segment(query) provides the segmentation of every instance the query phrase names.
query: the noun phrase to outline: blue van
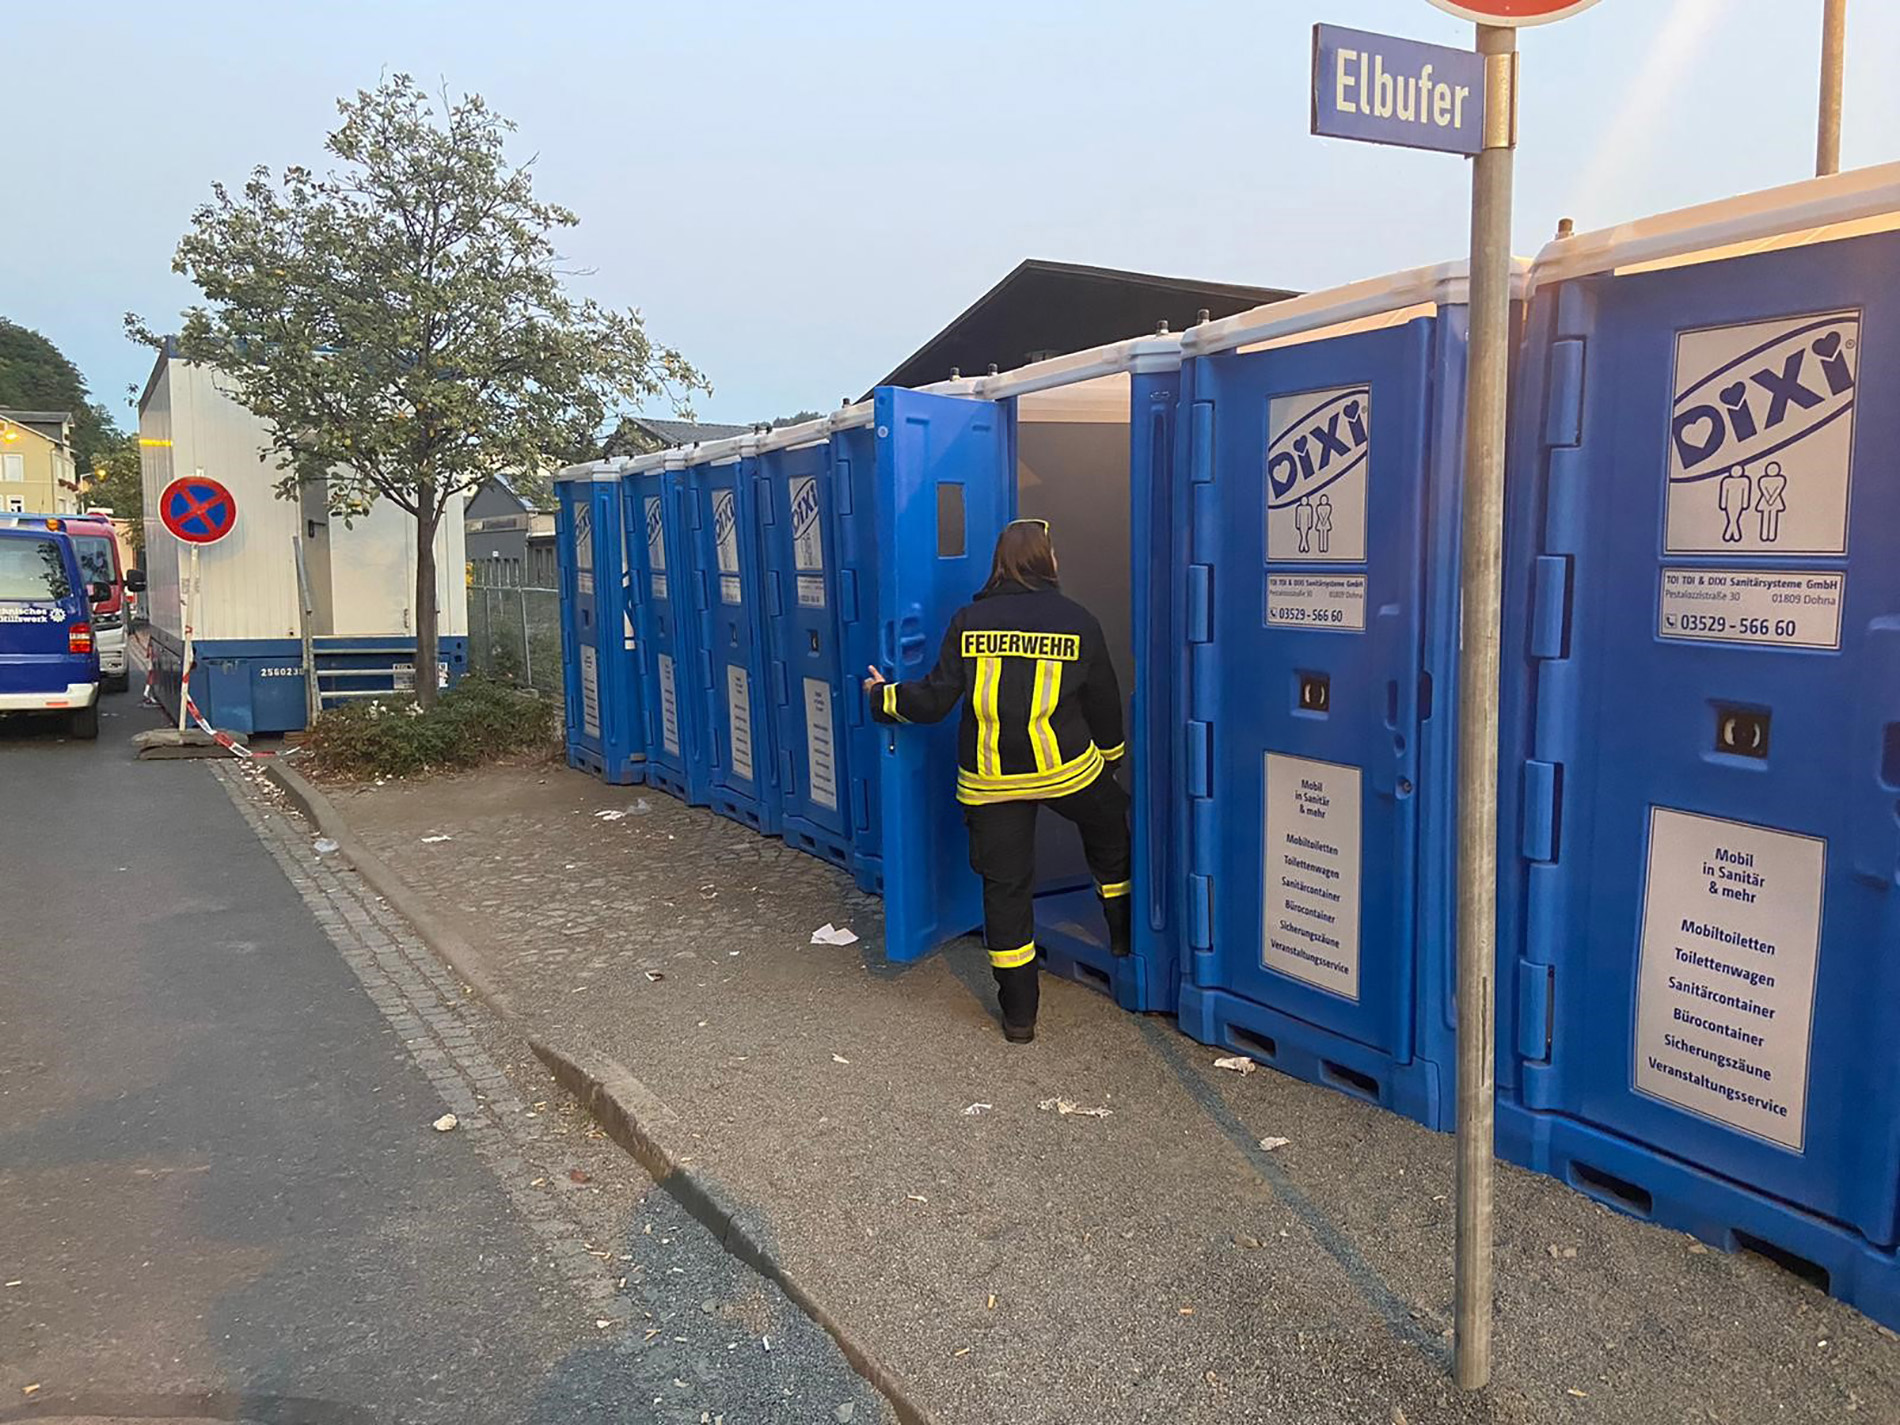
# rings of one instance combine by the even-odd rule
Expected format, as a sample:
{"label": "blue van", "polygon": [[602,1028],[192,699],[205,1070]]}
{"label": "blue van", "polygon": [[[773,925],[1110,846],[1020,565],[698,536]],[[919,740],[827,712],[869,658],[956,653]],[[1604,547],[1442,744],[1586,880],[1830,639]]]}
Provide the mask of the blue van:
{"label": "blue van", "polygon": [[67,717],[73,737],[89,740],[98,737],[101,670],[93,629],[90,596],[109,593],[105,585],[90,591],[84,583],[72,538],[57,528],[58,520],[42,520],[34,528],[0,522],[0,712],[58,713]]}

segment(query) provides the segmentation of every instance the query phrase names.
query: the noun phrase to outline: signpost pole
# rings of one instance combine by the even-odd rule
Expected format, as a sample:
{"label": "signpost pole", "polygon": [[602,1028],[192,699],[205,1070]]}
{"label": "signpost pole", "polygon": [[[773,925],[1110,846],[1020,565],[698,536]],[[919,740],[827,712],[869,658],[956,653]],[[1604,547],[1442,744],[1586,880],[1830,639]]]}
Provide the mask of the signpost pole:
{"label": "signpost pole", "polygon": [[188,569],[181,596],[183,631],[183,646],[181,668],[181,683],[178,699],[178,730],[181,734],[186,730],[187,716],[186,704],[189,693],[189,682],[194,654],[194,623],[198,602],[199,560],[200,546],[195,543],[190,546]]}
{"label": "signpost pole", "polygon": [[1511,227],[1516,109],[1516,41],[1514,28],[1479,24],[1476,46],[1486,65],[1485,145],[1473,160],[1466,438],[1462,514],[1458,852],[1455,1377],[1461,1390],[1479,1390],[1490,1382],[1493,1291],[1493,1217],[1495,1030],[1494,978],[1497,853],[1497,760],[1506,403],[1510,350]]}
{"label": "signpost pole", "polygon": [[1846,18],[1847,0],[1825,0],[1823,31],[1816,174],[1825,177],[1839,172],[1843,97]]}

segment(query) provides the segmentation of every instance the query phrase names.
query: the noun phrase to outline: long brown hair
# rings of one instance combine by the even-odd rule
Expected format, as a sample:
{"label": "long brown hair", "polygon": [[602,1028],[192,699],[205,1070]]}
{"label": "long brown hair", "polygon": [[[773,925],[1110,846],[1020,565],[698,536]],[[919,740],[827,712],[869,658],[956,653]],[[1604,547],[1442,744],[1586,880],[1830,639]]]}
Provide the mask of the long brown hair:
{"label": "long brown hair", "polygon": [[980,593],[991,594],[1010,584],[1030,589],[1057,585],[1057,564],[1052,540],[1046,523],[1039,520],[1017,520],[1004,527],[997,540],[990,576]]}

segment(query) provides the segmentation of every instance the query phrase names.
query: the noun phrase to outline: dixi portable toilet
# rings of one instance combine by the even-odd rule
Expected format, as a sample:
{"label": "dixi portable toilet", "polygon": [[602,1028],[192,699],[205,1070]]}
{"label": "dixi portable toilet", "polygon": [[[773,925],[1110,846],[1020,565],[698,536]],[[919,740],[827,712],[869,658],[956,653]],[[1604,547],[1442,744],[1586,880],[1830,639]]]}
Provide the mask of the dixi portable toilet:
{"label": "dixi portable toilet", "polygon": [[[773,432],[756,441],[753,488],[761,557],[769,694],[773,711],[783,836],[787,843],[857,874],[868,890],[879,888],[867,871],[882,858],[859,848],[870,844],[872,791],[866,778],[853,783],[846,736],[867,722],[857,684],[864,671],[846,662],[842,628],[860,617],[860,566],[843,567],[836,521],[838,508],[853,509],[852,491],[839,488],[839,469],[825,422],[777,438]],[[866,769],[875,768],[874,754],[865,756]]]}
{"label": "dixi portable toilet", "polygon": [[695,695],[700,637],[693,596],[688,535],[685,525],[681,483],[686,459],[680,451],[668,451],[622,461],[623,519],[632,571],[629,584],[646,723],[647,781],[692,805],[706,805],[710,799],[703,699]]}
{"label": "dixi portable toilet", "polygon": [[780,814],[773,706],[767,665],[758,526],[752,485],[757,465],[750,436],[690,448],[678,482],[688,587],[679,596],[691,598],[697,636],[690,694],[698,703],[703,782],[712,809],[763,834],[778,834]]}
{"label": "dixi portable toilet", "polygon": [[[806,603],[798,613],[774,618],[776,644],[791,650],[785,682],[817,682],[830,703],[843,750],[842,818],[826,825],[833,838],[849,823],[852,868],[863,885],[883,889],[888,957],[908,961],[981,924],[980,884],[971,870],[956,785],[955,716],[934,728],[883,726],[870,721],[858,683],[869,663],[898,679],[920,677],[934,663],[950,616],[985,582],[996,535],[1017,514],[1051,519],[1066,587],[1100,617],[1135,707],[1127,733],[1136,773],[1135,955],[1119,963],[1109,955],[1095,891],[1068,830],[1051,819],[1038,856],[1038,942],[1049,967],[1110,993],[1132,1009],[1171,1009],[1174,995],[1175,899],[1159,874],[1174,843],[1165,791],[1174,761],[1162,700],[1169,675],[1153,620],[1165,618],[1170,570],[1152,554],[1151,519],[1167,483],[1179,338],[1166,336],[1121,343],[993,376],[923,390],[879,389],[871,401],[760,439],[760,473],[769,565],[795,596],[803,559]],[[786,554],[790,530],[773,530],[779,512],[816,495],[818,529],[835,537],[835,561],[815,547]],[[796,748],[803,710],[780,718],[786,745]],[[795,789],[786,798],[791,825],[804,818]],[[835,622],[821,617],[820,597],[834,607]],[[776,607],[800,608],[789,594]]]}
{"label": "dixi portable toilet", "polygon": [[1185,741],[1181,777],[1186,948],[1178,1018],[1185,1033],[1306,1079],[1373,1101],[1438,1130],[1451,1127],[1455,1049],[1453,977],[1458,540],[1467,296],[1462,265],[1420,269],[1285,301],[1194,328],[1184,335],[1172,556],[1179,592],[1174,621],[1176,714]]}
{"label": "dixi portable toilet", "polygon": [[560,577],[566,749],[568,763],[617,785],[645,781],[645,731],[640,682],[635,665],[638,650],[629,597],[631,575],[627,546],[622,534],[621,477],[612,465],[603,462],[566,469],[556,483],[557,557]]}
{"label": "dixi portable toilet", "polygon": [[1900,166],[1887,164],[1554,242],[1538,259],[1515,413],[1505,621],[1498,1144],[1504,1157],[1554,1175],[1614,1208],[1784,1263],[1890,1325],[1900,1327],[1900,559]]}

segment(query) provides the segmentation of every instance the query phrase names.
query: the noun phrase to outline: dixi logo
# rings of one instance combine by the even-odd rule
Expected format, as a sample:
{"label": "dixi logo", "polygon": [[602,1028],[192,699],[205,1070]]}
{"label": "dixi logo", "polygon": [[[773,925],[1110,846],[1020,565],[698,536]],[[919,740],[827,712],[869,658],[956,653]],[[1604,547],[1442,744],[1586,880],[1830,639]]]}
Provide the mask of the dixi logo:
{"label": "dixi logo", "polygon": [[728,544],[734,538],[735,517],[735,502],[733,494],[727,490],[716,493],[714,500],[714,529],[716,542],[722,546]]}
{"label": "dixi logo", "polygon": [[1292,420],[1272,438],[1267,454],[1268,508],[1282,508],[1306,499],[1362,466],[1369,452],[1369,387],[1361,386],[1326,392],[1321,403]]}
{"label": "dixi logo", "polygon": [[817,517],[819,509],[817,483],[816,479],[808,478],[793,482],[791,518],[794,538],[803,537]]}
{"label": "dixi logo", "polygon": [[656,557],[656,563],[661,560],[660,552],[662,548],[662,509],[661,500],[657,497],[648,497],[645,508],[647,540],[650,549]]}
{"label": "dixi logo", "polygon": [[1860,314],[1851,312],[1793,319],[1779,330],[1762,325],[1774,335],[1709,370],[1679,370],[1670,428],[1674,455],[1669,475],[1671,482],[1690,483],[1714,478],[1787,449],[1850,413],[1854,405],[1860,325]]}

